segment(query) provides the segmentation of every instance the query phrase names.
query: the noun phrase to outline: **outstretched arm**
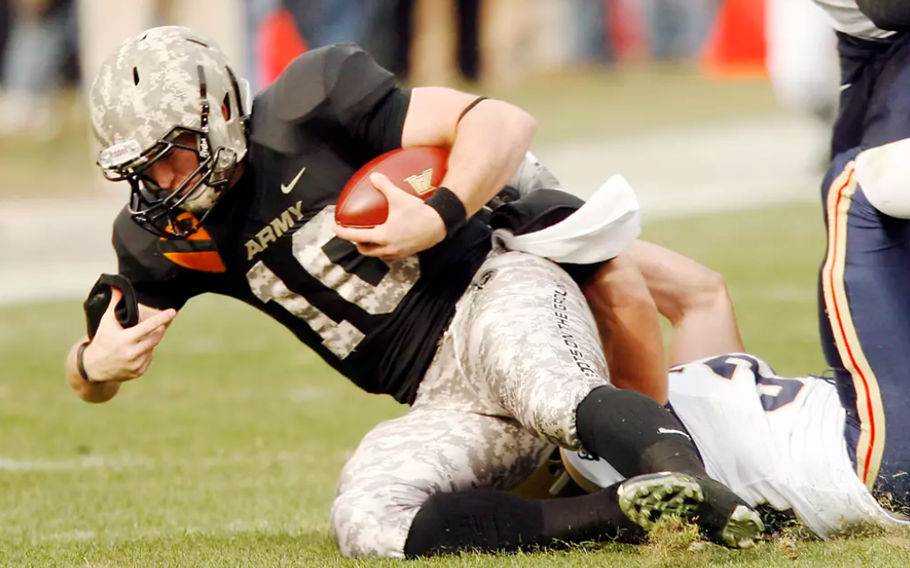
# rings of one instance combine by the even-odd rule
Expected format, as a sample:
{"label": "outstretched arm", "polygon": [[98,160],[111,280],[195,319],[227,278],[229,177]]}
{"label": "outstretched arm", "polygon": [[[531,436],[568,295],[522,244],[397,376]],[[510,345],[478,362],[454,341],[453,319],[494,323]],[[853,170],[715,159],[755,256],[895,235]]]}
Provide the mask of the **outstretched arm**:
{"label": "outstretched arm", "polygon": [[645,280],[659,312],[669,320],[673,327],[670,344],[669,363],[672,366],[719,354],[745,351],[737,323],[734,308],[722,275],[681,254],[651,243],[636,241],[625,254],[634,261]]}
{"label": "outstretched arm", "polygon": [[[636,241],[627,251],[600,268],[581,286],[597,323],[611,375],[611,383],[620,388],[636,390],[664,404],[667,399],[667,363],[673,366],[724,353],[744,352],[744,346],[737,323],[734,308],[723,277],[718,273],[681,254],[648,242]],[[658,313],[668,319],[672,326],[668,360],[664,355]]]}
{"label": "outstretched arm", "polygon": [[647,284],[635,261],[628,254],[624,253],[601,265],[595,274],[586,280],[581,287],[597,323],[609,369],[611,383],[618,388],[634,390],[646,395],[663,405],[668,401],[667,369],[657,307],[649,292]]}

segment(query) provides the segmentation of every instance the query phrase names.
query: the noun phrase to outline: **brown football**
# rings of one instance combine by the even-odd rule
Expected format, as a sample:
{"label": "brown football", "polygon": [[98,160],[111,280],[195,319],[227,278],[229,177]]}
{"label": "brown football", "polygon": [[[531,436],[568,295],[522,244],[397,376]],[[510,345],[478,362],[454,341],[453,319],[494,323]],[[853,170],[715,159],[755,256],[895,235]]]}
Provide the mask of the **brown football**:
{"label": "brown football", "polygon": [[388,203],[384,195],[372,185],[368,177],[374,172],[384,174],[398,187],[422,199],[428,199],[440,184],[446,173],[448,151],[440,148],[432,147],[410,147],[390,151],[375,158],[359,169],[346,184],[340,195],[336,205],[335,218],[337,224],[345,227],[360,228],[370,228],[385,222],[388,215]]}

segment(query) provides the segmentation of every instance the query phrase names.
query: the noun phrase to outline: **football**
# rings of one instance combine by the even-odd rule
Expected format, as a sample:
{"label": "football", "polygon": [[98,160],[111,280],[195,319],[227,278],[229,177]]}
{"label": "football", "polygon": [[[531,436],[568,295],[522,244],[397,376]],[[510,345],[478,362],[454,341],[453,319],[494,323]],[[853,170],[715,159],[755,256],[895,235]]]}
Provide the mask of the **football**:
{"label": "football", "polygon": [[375,158],[362,167],[352,176],[343,189],[336,204],[335,218],[337,225],[354,228],[372,228],[385,222],[388,216],[388,203],[384,195],[371,184],[369,177],[374,172],[383,174],[398,187],[422,199],[428,199],[440,184],[446,173],[448,151],[441,148],[431,147],[410,147],[390,151]]}

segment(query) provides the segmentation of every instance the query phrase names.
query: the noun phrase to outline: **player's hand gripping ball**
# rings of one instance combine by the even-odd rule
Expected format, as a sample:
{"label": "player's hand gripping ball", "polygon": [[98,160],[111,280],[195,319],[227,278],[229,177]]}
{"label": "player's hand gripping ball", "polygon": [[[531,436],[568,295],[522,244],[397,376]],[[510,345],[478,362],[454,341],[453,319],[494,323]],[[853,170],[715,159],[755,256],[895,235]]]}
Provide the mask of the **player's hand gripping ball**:
{"label": "player's hand gripping ball", "polygon": [[448,151],[434,147],[411,147],[394,150],[381,155],[369,162],[357,171],[346,184],[336,204],[335,221],[340,226],[354,228],[371,228],[384,223],[388,216],[388,202],[384,195],[371,184],[369,177],[374,172],[384,174],[390,181],[403,190],[425,200],[431,196],[446,174]]}

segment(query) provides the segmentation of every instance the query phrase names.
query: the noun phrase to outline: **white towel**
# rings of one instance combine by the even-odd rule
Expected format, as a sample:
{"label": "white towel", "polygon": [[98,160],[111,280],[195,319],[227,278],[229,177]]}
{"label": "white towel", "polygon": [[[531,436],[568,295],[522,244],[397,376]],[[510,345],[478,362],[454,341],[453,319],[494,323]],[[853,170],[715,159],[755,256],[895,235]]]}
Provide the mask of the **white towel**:
{"label": "white towel", "polygon": [[633,189],[621,175],[615,175],[602,185],[581,208],[559,223],[538,231],[517,236],[507,229],[498,229],[493,234],[494,243],[507,249],[525,252],[546,258],[558,263],[590,264],[613,259],[631,245],[641,233],[640,206]]}

